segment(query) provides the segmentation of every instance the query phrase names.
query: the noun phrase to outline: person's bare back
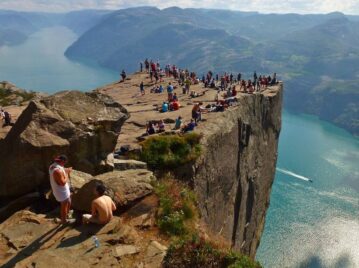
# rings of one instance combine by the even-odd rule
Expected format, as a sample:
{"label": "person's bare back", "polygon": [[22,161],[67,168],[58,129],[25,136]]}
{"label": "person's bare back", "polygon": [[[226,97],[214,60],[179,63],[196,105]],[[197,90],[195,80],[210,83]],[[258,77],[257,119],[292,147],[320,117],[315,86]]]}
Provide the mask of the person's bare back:
{"label": "person's bare back", "polygon": [[114,203],[110,197],[105,195],[103,195],[99,197],[92,201],[92,216],[96,215],[98,220],[100,224],[105,224],[109,222],[113,217],[113,211],[117,209]]}

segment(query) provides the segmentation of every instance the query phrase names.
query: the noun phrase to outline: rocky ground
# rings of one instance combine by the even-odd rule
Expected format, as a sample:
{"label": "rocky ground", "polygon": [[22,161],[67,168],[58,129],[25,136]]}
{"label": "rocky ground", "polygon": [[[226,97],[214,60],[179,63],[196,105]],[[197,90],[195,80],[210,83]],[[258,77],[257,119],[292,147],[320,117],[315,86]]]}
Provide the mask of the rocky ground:
{"label": "rocky ground", "polygon": [[[90,225],[83,226],[78,223],[72,225],[60,226],[54,222],[54,218],[58,216],[58,210],[44,209],[37,195],[31,195],[29,199],[17,200],[0,209],[1,214],[5,220],[0,226],[0,267],[71,267],[75,264],[81,267],[90,267],[94,266],[105,267],[160,267],[162,260],[171,241],[171,237],[161,234],[156,224],[156,216],[159,204],[158,198],[153,192],[152,182],[156,179],[144,163],[132,160],[114,159],[114,171],[95,176],[75,171],[72,180],[75,191],[73,198],[74,218],[78,218],[77,211],[89,211],[89,205],[92,199],[91,193],[95,181],[101,180],[109,189],[108,193],[116,202],[118,209],[115,217],[108,225],[101,227]],[[182,93],[181,87],[171,78],[165,78],[163,82],[164,92],[160,94],[150,93],[150,89],[155,85],[146,73],[138,73],[129,76],[124,82],[117,82],[95,90],[109,96],[122,105],[130,113],[130,118],[123,123],[118,138],[116,148],[123,146],[128,146],[133,150],[140,149],[140,142],[145,139],[146,125],[148,121],[164,119],[166,123],[166,131],[172,133],[175,119],[179,116],[183,117],[185,124],[190,121],[193,104],[197,102],[203,102],[203,106],[214,102],[217,92],[216,90],[204,88],[202,84],[192,85],[190,89],[203,96],[194,98]],[[234,117],[236,107],[229,107],[230,113],[205,113],[195,132],[203,134],[206,139],[213,136],[213,130],[226,123],[226,116]],[[181,108],[177,111],[163,113],[159,112],[162,102],[167,99],[166,88],[171,81],[179,98]],[[248,105],[248,100],[255,98],[270,98],[278,94],[278,87],[270,87],[264,91],[251,95],[243,93],[238,93],[238,105]],[[12,113],[14,120],[22,111],[24,106],[9,106],[5,108]],[[142,96],[139,89],[140,82],[144,81],[146,94]],[[100,246],[96,248],[93,239],[93,234],[99,238]],[[6,135],[9,128],[0,130],[0,139]],[[24,209],[7,218],[6,213],[10,215],[20,207]],[[199,233],[205,224],[198,222]],[[251,113],[251,107],[246,107],[246,112]],[[59,131],[56,135],[63,135]]]}
{"label": "rocky ground", "polygon": [[[159,267],[167,249],[168,239],[161,237],[158,230],[154,225],[154,215],[157,205],[156,196],[150,195],[120,216],[115,216],[113,220],[105,226],[83,225],[70,225],[64,226],[54,223],[53,218],[58,212],[43,214],[38,214],[25,210],[16,213],[0,226],[0,267],[74,267],[118,267]],[[96,248],[93,238],[94,234],[98,238],[100,246]]]}
{"label": "rocky ground", "polygon": [[[16,121],[22,112],[27,106],[30,100],[43,96],[45,95],[41,93],[28,92],[15,86],[15,85],[11,83],[3,80],[0,84],[0,107],[6,107],[6,109],[11,115],[14,122]],[[12,127],[8,126],[6,127],[0,127],[0,140],[4,138]],[[0,126],[2,126],[2,123],[0,123]]]}

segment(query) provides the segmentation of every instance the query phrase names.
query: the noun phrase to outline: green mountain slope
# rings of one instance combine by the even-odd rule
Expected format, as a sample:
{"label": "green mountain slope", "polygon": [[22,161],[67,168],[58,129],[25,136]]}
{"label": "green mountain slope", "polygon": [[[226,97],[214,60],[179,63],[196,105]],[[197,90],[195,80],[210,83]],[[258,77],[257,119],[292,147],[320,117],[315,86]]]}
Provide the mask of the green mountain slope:
{"label": "green mountain slope", "polygon": [[103,20],[81,36],[65,53],[69,58],[92,60],[104,66],[117,70],[124,68],[131,72],[137,69],[140,61],[148,57],[164,63],[174,63],[191,68],[201,73],[211,69],[217,72],[228,71],[240,71],[248,76],[254,70],[260,73],[268,73],[277,72],[286,83],[285,106],[289,110],[314,114],[348,129],[353,133],[359,134],[358,111],[359,101],[358,90],[359,70],[359,21],[357,16],[347,16],[338,12],[325,15],[272,14],[219,10],[169,8],[162,10],[150,7],[121,10],[108,15]]}

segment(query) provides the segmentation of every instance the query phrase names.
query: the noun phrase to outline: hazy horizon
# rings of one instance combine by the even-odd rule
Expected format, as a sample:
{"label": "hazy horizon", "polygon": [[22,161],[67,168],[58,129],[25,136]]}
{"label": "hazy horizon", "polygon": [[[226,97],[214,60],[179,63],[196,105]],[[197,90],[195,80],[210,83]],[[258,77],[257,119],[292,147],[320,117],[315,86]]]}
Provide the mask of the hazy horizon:
{"label": "hazy horizon", "polygon": [[355,0],[283,0],[247,0],[239,2],[235,0],[205,0],[201,1],[195,0],[166,1],[154,0],[142,0],[138,1],[122,0],[4,0],[0,2],[0,9],[4,10],[34,12],[41,12],[62,13],[74,11],[93,9],[98,10],[117,10],[135,7],[140,7],[149,6],[161,9],[172,7],[187,8],[198,8],[252,12],[256,12],[264,14],[286,14],[290,13],[303,14],[326,14],[334,12],[340,12],[349,15],[359,15],[359,2]]}

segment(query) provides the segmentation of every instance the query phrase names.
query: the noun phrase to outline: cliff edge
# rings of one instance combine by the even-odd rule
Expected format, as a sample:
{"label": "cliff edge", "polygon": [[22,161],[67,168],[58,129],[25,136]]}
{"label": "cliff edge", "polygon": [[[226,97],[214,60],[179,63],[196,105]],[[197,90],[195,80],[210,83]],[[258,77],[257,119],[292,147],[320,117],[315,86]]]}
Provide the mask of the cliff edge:
{"label": "cliff edge", "polygon": [[[277,157],[277,150],[281,125],[281,118],[283,87],[282,82],[253,94],[239,92],[237,96],[237,103],[222,112],[204,113],[195,131],[203,136],[201,142],[203,150],[199,159],[192,165],[181,166],[172,171],[177,179],[190,182],[196,193],[202,218],[211,231],[224,237],[231,242],[233,248],[254,258],[264,226],[266,212],[269,205],[271,189],[274,180]],[[139,149],[148,122],[162,120],[168,122],[166,132],[171,133],[173,128],[175,119],[180,115],[186,123],[190,121],[192,108],[195,103],[202,102],[203,106],[213,103],[217,94],[216,90],[204,88],[202,84],[192,85],[191,90],[199,96],[194,98],[182,93],[181,87],[175,80],[165,77],[161,84],[165,87],[170,81],[175,87],[182,108],[176,111],[161,113],[157,111],[166,97],[166,93],[154,94],[148,93],[149,89],[155,86],[155,82],[150,82],[148,74],[144,73],[136,73],[123,82],[111,84],[99,89],[101,93],[109,95],[124,106],[131,113],[131,118],[124,123],[119,138],[118,147],[126,146],[135,151]],[[146,95],[139,95],[139,84],[144,80]]]}
{"label": "cliff edge", "polygon": [[231,240],[232,247],[254,258],[264,226],[266,212],[269,204],[271,189],[274,179],[277,156],[278,141],[281,128],[282,84],[269,89],[260,94],[250,95],[246,94],[240,97],[237,108],[221,113],[215,114],[213,118],[207,122],[201,130],[204,134],[203,145],[204,151],[201,158],[196,163],[193,176],[194,187],[198,197],[199,205],[203,218],[213,231]]}

